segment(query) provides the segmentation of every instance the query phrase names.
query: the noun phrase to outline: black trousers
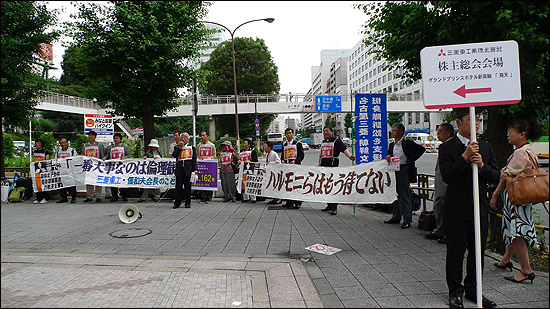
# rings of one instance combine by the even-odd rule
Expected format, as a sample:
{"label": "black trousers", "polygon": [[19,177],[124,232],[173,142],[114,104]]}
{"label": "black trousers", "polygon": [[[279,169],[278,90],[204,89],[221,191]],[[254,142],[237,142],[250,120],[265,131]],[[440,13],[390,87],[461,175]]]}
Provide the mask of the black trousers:
{"label": "black trousers", "polygon": [[49,200],[49,192],[47,191],[45,192],[36,192],[36,198],[39,202],[40,201],[44,199]]}
{"label": "black trousers", "polygon": [[204,190],[206,191],[201,191],[201,200],[204,201],[208,200],[211,201],[213,196],[213,191],[208,191]]}
{"label": "black trousers", "polygon": [[67,199],[67,192],[71,195],[72,199],[76,199],[76,193],[77,195],[76,186],[72,186],[72,187],[63,188],[59,190],[59,192],[61,199]]}
{"label": "black trousers", "polygon": [[[476,272],[475,249],[475,236],[474,223],[473,219],[462,219],[446,215],[443,223],[446,229],[447,241],[446,266],[446,279],[449,291],[449,296],[463,296],[464,293],[471,296],[476,296]],[[488,216],[481,216],[480,220],[481,226],[481,253],[482,271],[483,269],[483,264],[485,247],[488,234]],[[464,253],[468,250],[466,266],[466,276],[464,279],[464,284],[462,286]]]}
{"label": "black trousers", "polygon": [[123,188],[113,187],[111,187],[111,192],[112,198],[114,198],[118,199],[118,194],[120,190],[120,196],[121,194],[122,198],[127,198],[128,194],[127,195],[127,190]]}
{"label": "black trousers", "polygon": [[181,206],[182,199],[185,199],[185,205],[190,205],[191,201],[191,187],[190,176],[186,177],[182,169],[178,171],[178,167],[176,170],[176,174],[175,195],[174,206]]}

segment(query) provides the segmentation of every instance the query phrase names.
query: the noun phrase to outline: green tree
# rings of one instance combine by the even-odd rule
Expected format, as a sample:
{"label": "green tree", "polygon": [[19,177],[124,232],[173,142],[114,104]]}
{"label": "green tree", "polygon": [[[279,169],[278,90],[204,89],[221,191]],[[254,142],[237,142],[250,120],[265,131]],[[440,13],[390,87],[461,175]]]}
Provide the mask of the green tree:
{"label": "green tree", "polygon": [[402,113],[388,113],[388,124],[390,127],[394,125],[395,124],[402,123],[404,114]]}
{"label": "green tree", "polygon": [[114,1],[108,7],[95,4],[79,5],[78,21],[67,24],[67,32],[74,40],[73,46],[77,49],[77,64],[78,74],[84,75],[99,103],[106,106],[108,101],[115,114],[128,118],[133,117],[139,118],[143,121],[145,143],[155,136],[154,118],[180,105],[173,100],[178,97],[177,89],[191,86],[192,81],[198,79],[198,73],[189,65],[197,60],[209,31],[198,20],[205,16],[208,3],[199,1],[169,1],[165,2],[149,1]]}
{"label": "green tree", "polygon": [[[242,38],[236,37],[234,41],[235,49],[235,60],[238,95],[255,94],[269,94],[273,91],[279,93],[280,87],[277,67],[263,39]],[[234,88],[231,40],[222,43],[213,51],[209,60],[201,65],[201,69],[205,71],[206,76],[200,86],[201,93],[208,95],[229,95],[234,94]],[[230,115],[216,116],[217,136],[228,134],[235,137],[235,115]],[[239,136],[255,136],[254,114],[239,114]],[[260,131],[264,134],[272,121],[276,118],[278,114],[257,114],[260,122]]]}
{"label": "green tree", "polygon": [[345,132],[347,137],[350,138],[351,138],[351,136],[347,136],[348,132],[348,128],[352,128],[352,132],[353,130],[353,126],[352,115],[351,113],[347,113],[344,119],[345,123]]}
{"label": "green tree", "polygon": [[11,134],[4,133],[2,134],[3,140],[2,139],[3,146],[3,150],[2,148],[3,154],[3,158],[8,159],[13,158],[14,154],[14,148],[13,139],[11,135]]}
{"label": "green tree", "polygon": [[[56,22],[55,11],[48,11],[45,4],[32,1],[1,1],[1,21],[2,25],[1,38],[1,87],[2,120],[3,124],[20,125],[28,120],[34,111],[34,107],[37,103],[38,89],[37,84],[31,82],[33,74],[35,55],[39,53],[41,43],[51,42],[58,37],[58,32],[45,30]],[[3,149],[1,153],[1,176],[5,177]],[[4,143],[0,143],[1,148]]]}
{"label": "green tree", "polygon": [[[368,15],[364,33],[368,35],[364,41],[369,53],[375,53],[378,60],[383,59],[387,60],[389,66],[399,63],[404,65],[404,77],[410,80],[421,79],[420,51],[425,47],[431,46],[510,40],[515,40],[519,46],[522,99],[519,104],[487,107],[488,115],[488,127],[485,138],[493,145],[499,166],[504,166],[513,149],[507,142],[506,136],[507,122],[512,119],[536,119],[540,121],[548,119],[549,110],[548,106],[549,96],[548,77],[549,49],[549,3],[533,1],[479,1],[475,2],[447,1],[423,2],[404,1],[402,2],[381,2],[357,5]],[[500,219],[491,221],[491,246],[502,252],[503,247],[501,240]]]}

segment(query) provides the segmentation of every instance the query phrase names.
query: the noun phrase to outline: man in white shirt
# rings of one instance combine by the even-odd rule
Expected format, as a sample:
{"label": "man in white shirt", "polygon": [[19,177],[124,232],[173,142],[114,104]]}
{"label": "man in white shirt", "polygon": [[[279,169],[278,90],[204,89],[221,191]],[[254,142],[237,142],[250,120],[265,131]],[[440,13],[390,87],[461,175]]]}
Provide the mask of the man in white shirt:
{"label": "man in white shirt", "polygon": [[[96,142],[97,133],[93,130],[88,132],[88,138],[89,142],[83,145],[82,154],[84,156],[99,158],[103,158],[104,154],[104,149],[103,145]],[[86,189],[87,193],[84,202],[89,202],[93,200],[94,194],[96,198],[95,202],[101,202],[102,186],[86,185]]]}
{"label": "man in white shirt", "polygon": [[[200,134],[201,143],[198,146],[198,160],[211,159],[217,159],[216,150],[215,145],[209,141],[209,137],[206,131],[202,131]],[[199,203],[203,203],[208,204],[212,202],[213,191],[208,190],[204,190],[200,192],[201,196],[201,199]]]}

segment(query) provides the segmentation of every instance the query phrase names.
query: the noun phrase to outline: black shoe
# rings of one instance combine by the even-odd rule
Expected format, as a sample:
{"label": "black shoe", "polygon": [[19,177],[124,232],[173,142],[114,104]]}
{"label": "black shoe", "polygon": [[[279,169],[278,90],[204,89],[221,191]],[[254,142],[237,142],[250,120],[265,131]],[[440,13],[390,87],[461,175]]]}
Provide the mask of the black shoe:
{"label": "black shoe", "polygon": [[123,197],[123,201],[128,201],[128,198],[127,197]]}
{"label": "black shoe", "polygon": [[190,205],[186,205],[183,207],[187,208],[190,208]]}
{"label": "black shoe", "polygon": [[[491,300],[490,300],[484,296],[482,296],[482,307],[485,308],[496,308],[497,306],[497,304]],[[471,301],[475,303],[477,302],[476,297],[471,295],[466,294],[465,297],[466,299]]]}
{"label": "black shoe", "polygon": [[435,240],[439,240],[437,239],[443,238],[432,232],[429,233],[425,234],[425,238]]}
{"label": "black shoe", "polygon": [[241,200],[241,204],[242,203],[250,202],[250,199],[244,200],[245,199]]}
{"label": "black shoe", "polygon": [[332,208],[331,215],[336,215],[337,214],[337,210],[335,207],[333,210]]}
{"label": "black shoe", "polygon": [[179,205],[173,205],[173,207],[171,208],[176,209],[180,207],[180,205]]}
{"label": "black shoe", "polygon": [[96,198],[95,202],[101,202],[101,198],[97,197],[99,198]]}
{"label": "black shoe", "polygon": [[112,197],[110,200],[110,202],[114,202],[118,201],[118,198]]}
{"label": "black shoe", "polygon": [[322,209],[322,211],[330,211],[333,209],[331,207],[327,206],[326,208]]}
{"label": "black shoe", "polygon": [[66,199],[61,199],[56,202],[58,203],[65,203],[69,201]]}
{"label": "black shoe", "polygon": [[[83,201],[86,202],[90,202],[93,200],[91,198],[87,198]],[[97,199],[96,200],[97,202]]]}
{"label": "black shoe", "polygon": [[74,197],[72,200],[71,198],[71,203],[76,203],[76,199]]}
{"label": "black shoe", "polygon": [[296,209],[300,209],[301,205],[302,204],[295,204],[294,207]]}
{"label": "black shoe", "polygon": [[141,203],[145,202],[145,200],[141,199],[140,199],[136,202]]}
{"label": "black shoe", "polygon": [[493,264],[498,268],[503,269],[509,268],[510,270],[511,273],[513,268],[513,263],[510,261],[504,264],[504,266],[500,266],[501,261]]}
{"label": "black shoe", "polygon": [[464,308],[463,303],[462,297],[460,296],[450,296],[449,299],[449,307],[452,308]]}
{"label": "black shoe", "polygon": [[283,207],[287,207],[289,208],[294,207],[294,203],[292,202],[288,202],[284,204]]}
{"label": "black shoe", "polygon": [[256,200],[251,200],[251,203],[256,203]]}
{"label": "black shoe", "polygon": [[515,283],[521,283],[527,280],[530,280],[531,284],[533,284],[533,280],[535,279],[535,275],[534,273],[528,274],[522,273],[525,277],[523,280],[517,281],[514,276],[508,277],[504,277],[504,279],[511,281]]}
{"label": "black shoe", "polygon": [[159,202],[160,200],[160,198],[153,198],[154,203],[155,202]]}
{"label": "black shoe", "polygon": [[401,226],[402,229],[409,228],[410,228],[411,224],[409,223],[403,223]]}
{"label": "black shoe", "polygon": [[447,244],[447,240],[446,237],[444,237],[439,239],[436,241],[440,244]]}
{"label": "black shoe", "polygon": [[399,220],[389,219],[391,220],[384,221],[384,223],[389,224],[399,224],[400,222],[400,220]]}

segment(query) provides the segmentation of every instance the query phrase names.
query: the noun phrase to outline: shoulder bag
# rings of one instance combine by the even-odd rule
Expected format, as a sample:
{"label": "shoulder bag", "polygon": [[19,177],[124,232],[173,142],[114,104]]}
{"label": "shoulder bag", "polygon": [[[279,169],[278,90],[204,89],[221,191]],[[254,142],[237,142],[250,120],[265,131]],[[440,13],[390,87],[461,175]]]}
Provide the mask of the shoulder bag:
{"label": "shoulder bag", "polygon": [[533,159],[529,153],[527,153],[532,164],[532,168],[527,168],[514,177],[508,176],[506,178],[506,188],[511,204],[515,205],[519,205],[531,203],[540,203],[549,200],[549,174],[541,168],[538,163]]}

